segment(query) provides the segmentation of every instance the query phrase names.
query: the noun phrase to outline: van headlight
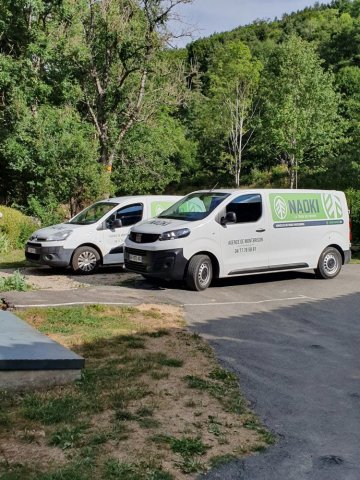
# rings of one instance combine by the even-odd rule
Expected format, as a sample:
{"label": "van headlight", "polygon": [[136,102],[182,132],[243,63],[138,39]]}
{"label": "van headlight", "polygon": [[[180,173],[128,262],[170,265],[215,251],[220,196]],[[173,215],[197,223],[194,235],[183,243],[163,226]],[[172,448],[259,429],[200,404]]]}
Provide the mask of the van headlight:
{"label": "van headlight", "polygon": [[46,238],[46,241],[60,241],[64,240],[68,238],[72,232],[72,230],[67,230],[65,231],[60,231],[53,234],[52,234]]}
{"label": "van headlight", "polygon": [[184,238],[190,235],[190,229],[186,228],[183,229],[175,230],[162,233],[159,237],[159,241],[171,240],[175,239]]}

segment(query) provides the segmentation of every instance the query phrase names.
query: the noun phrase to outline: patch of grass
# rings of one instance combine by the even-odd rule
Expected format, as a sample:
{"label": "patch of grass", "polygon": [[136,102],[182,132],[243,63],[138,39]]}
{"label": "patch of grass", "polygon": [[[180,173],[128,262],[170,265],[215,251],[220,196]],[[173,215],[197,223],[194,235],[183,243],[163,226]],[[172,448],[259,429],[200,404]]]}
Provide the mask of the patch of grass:
{"label": "patch of grass", "polygon": [[26,291],[30,288],[28,284],[27,284],[24,276],[17,270],[12,275],[5,277],[0,277],[0,292],[19,291]]}
{"label": "patch of grass", "polygon": [[150,437],[150,440],[155,443],[160,445],[163,444],[170,444],[172,440],[172,437],[168,435],[162,434],[155,434]]}
{"label": "patch of grass", "polygon": [[154,371],[150,373],[151,378],[155,379],[153,380],[158,380],[165,379],[169,378],[169,372],[165,371]]}
{"label": "patch of grass", "polygon": [[226,455],[221,455],[215,456],[210,459],[210,464],[212,468],[216,468],[235,460],[236,460],[236,456],[232,454],[224,454]]}
{"label": "patch of grass", "polygon": [[140,400],[148,396],[152,393],[145,384],[140,384],[138,385],[130,386],[123,390],[125,398],[130,401],[131,400]]}
{"label": "patch of grass", "polygon": [[137,349],[141,349],[145,348],[145,342],[143,338],[134,336],[124,336],[122,339],[123,342],[125,342],[128,348]]}
{"label": "patch of grass", "polygon": [[204,455],[209,447],[203,443],[199,437],[194,438],[190,437],[184,437],[179,439],[175,438],[171,438],[171,448],[174,453],[178,453],[184,457],[187,457],[195,455]]}
{"label": "patch of grass", "polygon": [[168,336],[170,332],[164,329],[161,329],[154,332],[150,332],[143,334],[145,335],[152,338],[160,338],[164,336]]}
{"label": "patch of grass", "polygon": [[57,446],[64,450],[78,446],[79,446],[81,440],[84,436],[84,431],[89,427],[85,425],[79,425],[72,427],[65,427],[61,429],[57,430],[53,432],[50,439],[49,444],[53,446]]}
{"label": "patch of grass", "polygon": [[219,369],[210,373],[208,378],[205,379],[197,376],[186,376],[184,379],[188,387],[192,389],[202,390],[207,392],[221,403],[224,407],[226,411],[238,414],[243,414],[248,410],[245,402],[241,396],[237,379],[235,375],[230,372],[226,373],[218,373],[223,371]]}
{"label": "patch of grass", "polygon": [[229,383],[237,383],[237,379],[236,375],[232,372],[229,371],[222,368],[216,368],[209,373],[209,378]]}
{"label": "patch of grass", "polygon": [[0,265],[0,269],[12,269],[10,268],[18,269],[24,267],[28,267],[33,265],[25,259],[24,249],[10,249],[7,253],[2,252],[1,254]]}
{"label": "patch of grass", "polygon": [[158,363],[163,366],[178,368],[182,367],[184,363],[183,360],[178,359],[174,358],[168,358],[164,357],[166,358],[161,358]]}
{"label": "patch of grass", "polygon": [[148,429],[155,429],[160,427],[161,425],[160,421],[157,420],[152,418],[144,417],[146,418],[140,418],[138,419],[138,423],[141,428]]}
{"label": "patch of grass", "polygon": [[[49,308],[45,310],[33,308],[25,312],[23,311],[17,313],[20,317],[33,323],[42,332],[46,334],[60,334],[65,337],[69,337],[73,336],[81,339],[84,344],[84,349],[88,354],[96,348],[97,351],[102,351],[102,346],[101,342],[94,344],[94,341],[101,339],[105,340],[114,337],[114,331],[121,335],[125,335],[132,329],[131,314],[128,310],[118,310],[100,305],[90,305],[85,307]],[[134,340],[130,335],[127,339],[118,338],[111,347],[115,348],[122,342],[128,344]],[[141,342],[135,342],[138,347]],[[104,347],[110,345],[103,343]]]}
{"label": "patch of grass", "polygon": [[78,465],[76,463],[68,467],[61,468],[54,473],[44,474],[40,474],[35,477],[34,480],[88,480],[91,478],[91,474],[89,466],[83,465],[84,464]]}
{"label": "patch of grass", "polygon": [[272,445],[275,443],[276,439],[275,435],[264,427],[258,420],[255,416],[251,416],[250,419],[245,422],[243,426],[248,429],[251,430],[255,431],[260,435],[263,442],[267,445]]}
{"label": "patch of grass", "polygon": [[0,480],[21,480],[33,478],[34,472],[28,465],[24,464],[17,463],[8,465],[6,461],[0,461]]}
{"label": "patch of grass", "polygon": [[220,437],[222,434],[221,428],[219,427],[222,425],[218,422],[217,422],[215,418],[210,416],[208,424],[208,432],[212,434],[217,437]]}
{"label": "patch of grass", "polygon": [[142,407],[136,411],[136,414],[140,417],[152,417],[154,412],[154,409],[146,406],[144,406]]}
{"label": "patch of grass", "polygon": [[71,422],[80,412],[79,398],[68,395],[61,397],[45,397],[38,394],[29,394],[23,399],[22,406],[23,415],[26,419],[41,421],[44,425],[49,425],[67,421]]}
{"label": "patch of grass", "polygon": [[173,476],[169,473],[165,471],[160,467],[147,464],[143,462],[138,464],[121,462],[110,458],[106,463],[105,468],[105,473],[104,478],[111,480],[173,480]]}
{"label": "patch of grass", "polygon": [[[43,462],[38,464],[36,459],[23,459],[32,465],[28,472],[25,467],[12,468],[20,456],[11,452],[9,464],[0,467],[0,476],[14,473],[22,480],[110,480],[114,479],[167,480],[173,477],[161,468],[166,464],[176,479],[181,473],[192,475],[207,469],[216,453],[248,453],[264,447],[267,432],[248,411],[240,418],[238,414],[243,411],[245,404],[240,395],[236,376],[218,365],[211,351],[200,337],[186,333],[176,310],[171,320],[168,308],[161,315],[161,307],[144,316],[144,310],[131,307],[123,308],[98,305],[88,307],[35,309],[19,312],[21,317],[86,358],[86,365],[81,380],[71,385],[55,387],[29,393],[12,394],[0,391],[0,443],[9,439],[18,446],[13,452],[28,448],[23,442],[34,444],[30,447],[42,449]],[[249,441],[249,433],[241,430],[246,439],[243,452],[239,448],[239,433],[245,420],[254,433]],[[63,450],[63,463],[54,461],[53,455],[56,449]],[[109,454],[118,457],[116,452],[121,452],[121,461],[109,458]],[[159,330],[168,320],[169,328]],[[181,367],[182,375],[175,369]],[[184,406],[195,411],[184,410]]]}
{"label": "patch of grass", "polygon": [[0,410],[0,427],[6,427],[10,425],[10,423],[11,423],[9,414]]}
{"label": "patch of grass", "polygon": [[205,471],[206,469],[205,465],[201,462],[193,457],[184,457],[181,462],[177,462],[180,469],[183,473],[188,474],[200,472]]}
{"label": "patch of grass", "polygon": [[87,438],[86,442],[89,447],[101,445],[107,442],[111,437],[111,436],[108,431],[105,433],[96,433]]}
{"label": "patch of grass", "polygon": [[124,410],[118,410],[117,412],[116,410],[115,416],[116,420],[125,421],[133,421],[137,419],[137,416],[133,415],[131,412]]}

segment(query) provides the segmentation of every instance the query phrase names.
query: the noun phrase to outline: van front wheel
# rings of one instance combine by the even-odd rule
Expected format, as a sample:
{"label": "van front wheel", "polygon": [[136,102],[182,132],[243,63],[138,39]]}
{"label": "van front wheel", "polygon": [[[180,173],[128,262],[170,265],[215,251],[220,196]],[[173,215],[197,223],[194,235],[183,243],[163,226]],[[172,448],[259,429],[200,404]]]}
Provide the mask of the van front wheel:
{"label": "van front wheel", "polygon": [[87,275],[95,273],[98,269],[100,262],[100,256],[97,250],[91,247],[87,246],[77,248],[75,252],[72,259],[71,266],[74,273],[82,275]]}
{"label": "van front wheel", "polygon": [[210,286],[213,276],[213,269],[211,259],[206,255],[196,255],[190,260],[185,278],[185,283],[188,288],[195,291],[200,291],[204,290]]}
{"label": "van front wheel", "polygon": [[315,272],[317,277],[323,279],[329,279],[334,278],[340,273],[342,266],[342,257],[340,253],[336,248],[332,247],[327,247],[320,256],[318,266]]}

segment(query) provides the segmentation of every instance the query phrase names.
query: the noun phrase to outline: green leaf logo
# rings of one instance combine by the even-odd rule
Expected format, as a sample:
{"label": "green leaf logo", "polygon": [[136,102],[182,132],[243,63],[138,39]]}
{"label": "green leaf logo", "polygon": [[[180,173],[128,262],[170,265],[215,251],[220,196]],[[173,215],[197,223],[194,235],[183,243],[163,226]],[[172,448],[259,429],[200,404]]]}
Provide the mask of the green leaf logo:
{"label": "green leaf logo", "polygon": [[274,209],[277,216],[280,220],[284,220],[287,216],[288,210],[287,204],[283,197],[279,196],[276,196],[274,200]]}
{"label": "green leaf logo", "polygon": [[327,216],[327,218],[331,219],[335,219],[340,218],[343,216],[343,212],[340,198],[338,196],[331,194],[323,194],[322,197],[323,206]]}

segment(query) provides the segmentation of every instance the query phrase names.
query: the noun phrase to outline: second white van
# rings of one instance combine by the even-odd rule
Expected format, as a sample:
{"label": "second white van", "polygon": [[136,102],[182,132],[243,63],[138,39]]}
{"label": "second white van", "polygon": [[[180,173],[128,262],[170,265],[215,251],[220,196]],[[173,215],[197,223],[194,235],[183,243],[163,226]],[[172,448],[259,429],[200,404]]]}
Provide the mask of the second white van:
{"label": "second white van", "polygon": [[183,197],[177,196],[130,196],[113,198],[95,203],[81,212],[66,223],[51,226],[38,230],[32,234],[24,249],[27,260],[39,264],[47,265],[51,267],[66,267],[70,266],[75,273],[86,274],[94,273],[100,265],[112,265],[123,264],[124,260],[123,252],[125,239],[131,227],[141,221],[156,216]]}
{"label": "second white van", "polygon": [[148,277],[167,279],[183,280],[191,290],[205,290],[214,278],[230,277],[239,275],[296,270],[314,269],[320,278],[334,278],[340,271],[343,264],[350,261],[350,238],[348,209],[344,193],[337,191],[300,190],[221,190],[192,192],[156,218],[141,223],[132,228],[125,244],[125,267]]}

